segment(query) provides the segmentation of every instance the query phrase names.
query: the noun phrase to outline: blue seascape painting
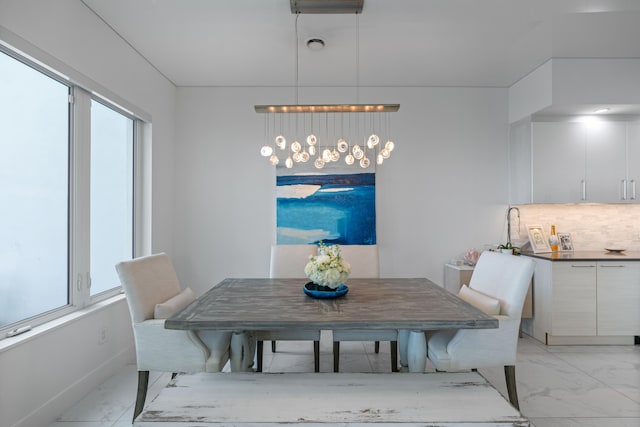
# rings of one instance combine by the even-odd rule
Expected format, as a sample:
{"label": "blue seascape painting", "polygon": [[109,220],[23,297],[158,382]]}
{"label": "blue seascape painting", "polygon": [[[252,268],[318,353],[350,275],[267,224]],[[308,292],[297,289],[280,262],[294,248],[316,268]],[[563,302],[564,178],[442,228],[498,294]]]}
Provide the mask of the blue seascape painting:
{"label": "blue seascape painting", "polygon": [[348,245],[372,245],[376,243],[375,173],[362,173],[360,174],[314,174],[277,176],[277,244],[312,244],[320,242]]}

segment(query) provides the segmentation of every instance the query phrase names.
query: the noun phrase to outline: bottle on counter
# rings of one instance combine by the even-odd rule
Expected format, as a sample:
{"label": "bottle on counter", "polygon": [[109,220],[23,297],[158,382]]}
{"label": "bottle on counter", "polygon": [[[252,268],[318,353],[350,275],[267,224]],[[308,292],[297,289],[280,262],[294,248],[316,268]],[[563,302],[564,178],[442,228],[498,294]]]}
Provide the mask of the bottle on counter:
{"label": "bottle on counter", "polygon": [[556,232],[555,225],[552,224],[549,239],[550,247],[553,253],[558,251],[558,238]]}

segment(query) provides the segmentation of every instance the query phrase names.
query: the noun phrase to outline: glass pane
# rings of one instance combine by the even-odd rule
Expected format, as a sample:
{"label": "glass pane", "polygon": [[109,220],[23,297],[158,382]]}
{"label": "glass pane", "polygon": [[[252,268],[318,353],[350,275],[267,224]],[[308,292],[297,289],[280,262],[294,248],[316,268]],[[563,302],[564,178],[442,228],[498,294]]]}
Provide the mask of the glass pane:
{"label": "glass pane", "polygon": [[132,258],[133,246],[133,120],[115,111],[96,101],[92,101],[91,112],[91,127],[90,222],[90,248],[91,296],[118,286],[119,282],[115,269],[115,263]]}
{"label": "glass pane", "polygon": [[69,120],[68,87],[5,54],[0,51],[0,327],[64,306],[68,303],[68,168]]}

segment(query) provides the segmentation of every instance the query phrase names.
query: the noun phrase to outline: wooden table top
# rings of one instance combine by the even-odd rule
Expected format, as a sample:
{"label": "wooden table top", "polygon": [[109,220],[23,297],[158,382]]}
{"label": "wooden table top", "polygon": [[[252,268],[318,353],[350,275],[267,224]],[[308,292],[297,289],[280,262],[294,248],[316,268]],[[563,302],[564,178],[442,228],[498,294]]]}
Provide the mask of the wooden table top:
{"label": "wooden table top", "polygon": [[397,329],[430,330],[450,328],[498,328],[498,321],[455,296],[427,279],[421,278],[407,279],[403,278],[385,279],[349,279],[346,284],[350,288],[347,295],[334,299],[314,299],[304,294],[302,288],[308,280],[302,279],[226,279],[212,288],[183,310],[165,321],[165,328],[185,330],[281,330],[304,329]]}

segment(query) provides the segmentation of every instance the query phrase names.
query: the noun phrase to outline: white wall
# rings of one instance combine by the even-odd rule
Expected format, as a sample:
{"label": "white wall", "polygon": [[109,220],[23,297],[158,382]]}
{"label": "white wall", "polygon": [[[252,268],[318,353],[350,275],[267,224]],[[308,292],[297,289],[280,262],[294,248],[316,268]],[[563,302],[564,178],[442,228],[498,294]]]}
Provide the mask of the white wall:
{"label": "white wall", "polygon": [[[22,48],[33,55],[50,55],[87,81],[93,81],[128,104],[146,112],[153,120],[153,185],[152,214],[153,250],[172,252],[173,192],[173,152],[175,87],[158,73],[78,0],[0,0],[0,36],[19,40]],[[2,348],[0,354],[0,426],[31,427],[46,426],[68,407],[126,363],[133,361],[130,321],[125,301],[121,300],[115,304],[45,333],[37,334],[41,328],[35,328],[33,338],[25,339],[19,344]],[[109,330],[110,340],[103,345],[98,345],[98,337],[105,326]]]}
{"label": "white wall", "polygon": [[[501,241],[507,200],[507,156],[508,132],[507,89],[463,88],[360,88],[361,102],[401,103],[400,111],[392,114],[392,127],[396,148],[391,158],[378,169],[376,180],[377,216],[377,236],[380,252],[382,276],[427,277],[442,284],[444,263],[467,249]],[[176,269],[183,283],[202,293],[224,277],[259,277],[268,275],[269,249],[275,238],[275,171],[258,152],[264,141],[264,117],[254,112],[253,104],[292,103],[292,88],[178,88],[175,164],[176,181],[175,234]],[[346,88],[301,88],[301,103],[326,102],[353,102],[353,91]]]}

